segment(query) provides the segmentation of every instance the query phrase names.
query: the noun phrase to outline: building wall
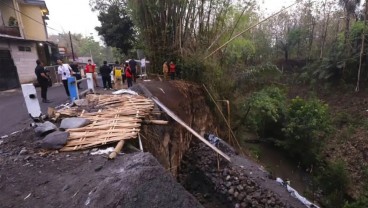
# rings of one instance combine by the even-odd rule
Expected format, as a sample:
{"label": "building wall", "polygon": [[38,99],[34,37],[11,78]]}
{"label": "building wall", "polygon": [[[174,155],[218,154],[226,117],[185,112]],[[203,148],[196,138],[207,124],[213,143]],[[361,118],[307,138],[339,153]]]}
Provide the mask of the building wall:
{"label": "building wall", "polygon": [[47,41],[47,37],[45,27],[44,25],[39,23],[44,23],[44,21],[42,18],[41,10],[40,7],[31,5],[19,4],[20,10],[22,13],[26,14],[36,20],[37,20],[37,22],[22,14],[21,15],[23,25],[24,29],[24,35],[25,39],[43,41]]}
{"label": "building wall", "polygon": [[[17,19],[16,13],[15,13],[14,9],[12,9],[5,5],[3,4],[11,5],[9,6],[14,7],[13,2],[13,0],[2,0],[0,1],[5,3],[0,4],[0,9],[2,16],[3,21],[6,26],[8,26],[9,18],[12,17],[16,18]],[[2,22],[1,20],[0,23]]]}
{"label": "building wall", "polygon": [[[37,50],[36,47],[36,43],[30,42],[24,42],[12,41],[10,45],[10,49],[12,57],[17,68],[19,80],[21,84],[33,82],[36,78],[34,71],[35,67],[36,67],[36,63],[35,63],[38,58]],[[32,48],[30,52],[26,51],[19,51],[19,46],[28,47]]]}

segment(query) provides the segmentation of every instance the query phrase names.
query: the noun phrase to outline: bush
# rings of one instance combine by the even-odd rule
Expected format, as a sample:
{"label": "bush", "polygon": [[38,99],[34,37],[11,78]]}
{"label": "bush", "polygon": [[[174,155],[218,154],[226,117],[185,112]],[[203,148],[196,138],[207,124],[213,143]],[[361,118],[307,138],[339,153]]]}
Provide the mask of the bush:
{"label": "bush", "polygon": [[279,141],[278,144],[291,154],[290,155],[299,159],[305,166],[309,166],[319,161],[320,152],[323,146],[323,140],[331,128],[327,105],[315,99],[307,101],[298,97],[291,100],[291,103],[287,111],[286,124],[282,130],[285,136],[284,140]]}
{"label": "bush", "polygon": [[322,189],[326,196],[324,203],[327,207],[335,208],[339,208],[344,206],[345,200],[344,195],[348,186],[349,181],[348,178],[348,174],[346,168],[346,164],[342,161],[337,161],[330,164],[323,168],[321,168],[321,172],[318,178],[319,183]]}
{"label": "bush", "polygon": [[[284,117],[285,111],[286,100],[285,93],[280,89],[276,87],[269,87],[255,93],[250,97],[246,108],[249,108],[249,113],[247,121],[247,126],[252,129],[256,132],[263,137],[272,134],[272,131],[279,130],[281,129],[282,121]],[[277,125],[279,127],[277,130]]]}

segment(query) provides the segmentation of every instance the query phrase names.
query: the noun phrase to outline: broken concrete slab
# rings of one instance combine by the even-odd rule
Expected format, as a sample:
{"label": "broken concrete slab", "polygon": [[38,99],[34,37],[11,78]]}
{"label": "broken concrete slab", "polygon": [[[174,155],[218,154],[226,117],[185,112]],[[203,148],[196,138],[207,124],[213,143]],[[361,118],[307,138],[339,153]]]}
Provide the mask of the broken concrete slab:
{"label": "broken concrete slab", "polygon": [[91,123],[91,121],[87,119],[83,118],[66,118],[62,120],[60,127],[61,129],[65,129],[80,128],[85,126]]}
{"label": "broken concrete slab", "polygon": [[38,146],[41,148],[45,149],[56,150],[60,149],[65,146],[66,143],[69,136],[69,132],[68,132],[57,131],[47,135],[45,138],[38,142]]}
{"label": "broken concrete slab", "polygon": [[43,123],[41,123],[35,124],[38,126],[34,129],[36,136],[46,136],[48,134],[57,130],[57,126],[54,124],[48,121],[47,121]]}

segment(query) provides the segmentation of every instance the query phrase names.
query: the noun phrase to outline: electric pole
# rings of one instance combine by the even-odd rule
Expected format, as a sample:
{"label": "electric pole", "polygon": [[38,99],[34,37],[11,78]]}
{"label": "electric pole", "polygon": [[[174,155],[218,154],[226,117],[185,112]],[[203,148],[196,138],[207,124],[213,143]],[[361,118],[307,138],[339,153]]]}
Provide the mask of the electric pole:
{"label": "electric pole", "polygon": [[71,35],[70,30],[69,32],[69,36],[71,45],[72,55],[73,61],[75,61],[74,51],[73,46]]}

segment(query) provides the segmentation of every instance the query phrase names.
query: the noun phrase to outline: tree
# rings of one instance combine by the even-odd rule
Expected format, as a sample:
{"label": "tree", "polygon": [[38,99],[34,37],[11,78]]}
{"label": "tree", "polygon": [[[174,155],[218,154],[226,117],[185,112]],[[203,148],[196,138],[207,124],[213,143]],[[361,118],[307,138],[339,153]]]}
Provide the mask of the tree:
{"label": "tree", "polygon": [[101,27],[94,28],[98,31],[98,34],[102,36],[107,46],[115,47],[119,49],[123,53],[127,55],[129,50],[133,48],[135,40],[135,32],[133,28],[134,27],[133,23],[131,19],[127,13],[127,9],[125,4],[117,3],[113,2],[113,3],[109,5],[105,5],[95,8],[100,10],[98,18],[101,23]]}
{"label": "tree", "polygon": [[[345,45],[348,43],[350,27],[351,16],[356,13],[355,12],[358,5],[359,7],[360,1],[361,0],[339,0],[339,4],[344,8],[345,16],[345,36],[344,43]],[[349,48],[351,48],[350,46]]]}

